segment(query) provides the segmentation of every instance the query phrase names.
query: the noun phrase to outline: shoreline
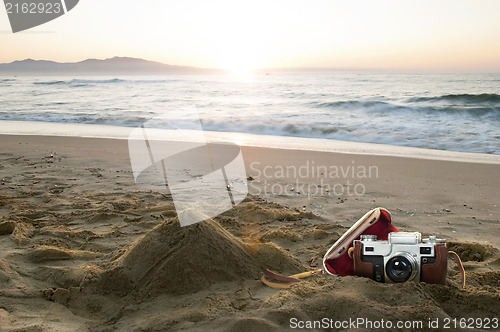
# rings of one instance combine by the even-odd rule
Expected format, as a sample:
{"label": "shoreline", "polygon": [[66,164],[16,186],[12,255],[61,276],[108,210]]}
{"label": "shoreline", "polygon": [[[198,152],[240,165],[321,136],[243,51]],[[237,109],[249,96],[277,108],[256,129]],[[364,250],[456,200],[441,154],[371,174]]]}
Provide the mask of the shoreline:
{"label": "shoreline", "polygon": [[[500,155],[431,149],[384,144],[355,142],[329,139],[266,135],[259,135],[235,132],[225,132],[203,131],[207,142],[219,143],[226,142],[231,142],[241,146],[291,150],[326,152],[380,156],[389,156],[419,159],[494,164],[500,164]],[[90,124],[41,122],[37,121],[14,121],[0,120],[0,135],[46,136],[96,138],[126,140],[136,127],[126,127],[106,125]],[[161,140],[161,136],[170,137],[175,137],[179,131],[160,130],[154,129],[157,138]],[[183,131],[185,135],[189,135],[189,131]]]}

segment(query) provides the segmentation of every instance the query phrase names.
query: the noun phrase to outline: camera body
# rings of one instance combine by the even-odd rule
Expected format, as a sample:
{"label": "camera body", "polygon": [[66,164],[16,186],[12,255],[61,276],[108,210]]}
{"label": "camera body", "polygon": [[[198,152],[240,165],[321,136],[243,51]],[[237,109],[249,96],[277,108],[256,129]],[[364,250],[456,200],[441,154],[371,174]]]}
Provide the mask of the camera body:
{"label": "camera body", "polygon": [[421,234],[417,232],[393,232],[388,234],[388,240],[377,240],[375,235],[361,235],[360,240],[355,240],[353,248],[354,274],[360,276],[371,278],[379,282],[392,283],[399,283],[412,280],[438,284],[444,284],[446,280],[448,251],[446,245],[443,240],[438,239],[434,236],[424,239],[421,238]]}

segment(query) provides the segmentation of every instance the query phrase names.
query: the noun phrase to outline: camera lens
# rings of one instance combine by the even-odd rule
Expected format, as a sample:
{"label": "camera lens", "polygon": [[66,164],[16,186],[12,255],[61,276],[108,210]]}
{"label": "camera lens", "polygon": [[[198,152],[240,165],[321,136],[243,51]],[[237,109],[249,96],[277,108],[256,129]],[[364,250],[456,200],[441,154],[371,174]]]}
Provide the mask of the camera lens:
{"label": "camera lens", "polygon": [[386,267],[386,273],[389,278],[394,282],[399,283],[407,281],[414,277],[416,273],[416,265],[412,256],[407,254],[402,256],[394,256],[387,262]]}

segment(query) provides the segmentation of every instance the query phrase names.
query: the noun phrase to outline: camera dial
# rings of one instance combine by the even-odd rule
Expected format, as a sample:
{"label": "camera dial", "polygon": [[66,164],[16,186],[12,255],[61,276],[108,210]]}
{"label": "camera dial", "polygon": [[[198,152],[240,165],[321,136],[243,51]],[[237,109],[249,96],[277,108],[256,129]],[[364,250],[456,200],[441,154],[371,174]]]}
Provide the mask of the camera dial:
{"label": "camera dial", "polygon": [[432,244],[445,242],[445,240],[443,239],[439,239],[435,236],[430,236],[427,238],[422,240],[423,243],[428,243]]}

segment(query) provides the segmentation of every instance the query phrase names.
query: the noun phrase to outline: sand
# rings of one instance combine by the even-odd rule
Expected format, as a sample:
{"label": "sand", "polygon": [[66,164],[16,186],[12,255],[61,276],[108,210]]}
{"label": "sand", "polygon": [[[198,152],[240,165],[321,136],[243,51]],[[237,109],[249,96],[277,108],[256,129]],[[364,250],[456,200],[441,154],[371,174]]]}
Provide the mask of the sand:
{"label": "sand", "polygon": [[[168,193],[144,189],[135,185],[130,165],[126,140],[64,137],[1,135],[0,151],[0,329],[9,331],[214,330],[260,331],[289,330],[291,320],[312,321],[325,318],[340,321],[361,318],[377,321],[421,321],[425,325],[438,318],[442,331],[447,318],[500,318],[500,219],[500,165],[393,157],[242,147],[248,175],[249,195],[241,204],[219,216],[191,226],[180,228],[171,197]],[[450,260],[447,285],[432,285],[423,283],[381,284],[365,278],[322,276],[314,277],[281,291],[264,286],[259,279],[265,269],[291,274],[321,267],[322,256],[343,232],[367,211],[379,205],[391,210],[394,225],[404,231],[417,231],[447,239],[450,248],[460,253],[467,273],[467,287],[460,290],[458,272]]]}

